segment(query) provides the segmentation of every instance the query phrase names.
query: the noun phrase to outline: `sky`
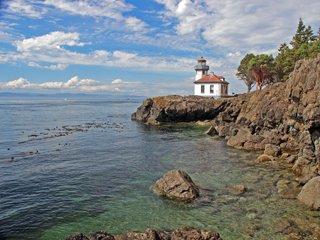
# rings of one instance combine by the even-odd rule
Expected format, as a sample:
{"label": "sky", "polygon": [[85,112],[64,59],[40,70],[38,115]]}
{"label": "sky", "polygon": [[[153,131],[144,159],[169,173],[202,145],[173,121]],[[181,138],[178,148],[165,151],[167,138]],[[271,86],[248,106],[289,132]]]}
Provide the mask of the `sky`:
{"label": "sky", "polygon": [[244,92],[247,87],[234,75],[243,56],[249,52],[275,54],[279,45],[284,42],[289,42],[296,29],[299,18],[316,30],[320,25],[320,0],[314,0],[182,0],[0,0],[0,92],[9,91],[105,93],[139,95],[150,96],[172,94],[193,94],[194,68],[197,58],[203,56],[207,59],[210,70],[219,75],[223,75],[230,84],[230,93]]}

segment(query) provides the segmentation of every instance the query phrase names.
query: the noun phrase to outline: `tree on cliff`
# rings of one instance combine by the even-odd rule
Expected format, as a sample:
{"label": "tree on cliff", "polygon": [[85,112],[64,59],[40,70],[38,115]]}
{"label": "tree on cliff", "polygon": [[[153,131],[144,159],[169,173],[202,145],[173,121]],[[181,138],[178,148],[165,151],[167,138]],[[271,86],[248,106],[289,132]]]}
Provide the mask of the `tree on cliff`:
{"label": "tree on cliff", "polygon": [[261,55],[247,54],[242,60],[238,69],[237,75],[240,79],[244,81],[248,88],[249,92],[255,84],[260,89],[265,85],[272,83],[278,80],[276,74],[275,70],[274,61],[272,55],[260,54]]}
{"label": "tree on cliff", "polygon": [[[296,32],[289,44],[284,43],[280,45],[277,56],[274,58],[265,54],[258,55],[248,54],[243,58],[238,69],[237,75],[240,80],[244,81],[250,91],[255,83],[260,88],[265,85],[274,83],[278,81],[285,81],[293,70],[296,62],[302,59],[316,57],[320,52],[320,28],[317,37],[313,32],[311,26],[306,26],[300,18]],[[253,79],[254,83],[251,83]]]}
{"label": "tree on cliff", "polygon": [[237,73],[237,77],[245,83],[247,87],[247,90],[249,93],[255,84],[255,80],[250,73],[248,69],[248,64],[251,59],[255,57],[255,55],[253,54],[247,54],[241,61],[240,65],[239,65]]}
{"label": "tree on cliff", "polygon": [[320,51],[320,50],[317,46],[319,45],[319,39],[314,34],[311,26],[306,26],[300,18],[297,28],[296,32],[291,41],[289,46],[285,43],[281,45],[279,49],[278,54],[275,59],[275,66],[280,79],[285,81],[289,76],[289,74],[293,71],[295,63],[299,60],[306,58],[315,57]]}

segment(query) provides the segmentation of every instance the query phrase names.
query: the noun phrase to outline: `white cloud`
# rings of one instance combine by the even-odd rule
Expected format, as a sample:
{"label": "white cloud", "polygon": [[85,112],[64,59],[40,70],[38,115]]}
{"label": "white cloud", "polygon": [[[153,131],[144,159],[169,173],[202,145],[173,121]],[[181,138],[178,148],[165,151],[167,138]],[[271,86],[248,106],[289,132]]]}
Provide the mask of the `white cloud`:
{"label": "white cloud", "polygon": [[62,63],[55,64],[45,65],[41,65],[35,62],[30,62],[29,61],[28,66],[38,68],[42,68],[51,70],[55,71],[53,70],[63,70],[67,68],[69,66],[66,64],[60,64]]}
{"label": "white cloud", "polygon": [[[31,85],[29,81],[23,78],[18,78],[18,79],[11,81],[10,81],[4,85],[3,86],[7,87],[5,88],[14,89],[22,89],[30,87],[30,85]],[[0,90],[2,86],[3,85],[0,85]]]}
{"label": "white cloud", "polygon": [[77,33],[68,33],[56,31],[45,35],[37,37],[25,39],[24,40],[16,41],[17,51],[22,52],[33,51],[37,51],[61,49],[62,46],[81,46],[84,44],[79,42],[79,34]]}
{"label": "white cloud", "polygon": [[130,31],[137,32],[143,32],[147,31],[147,24],[141,20],[135,17],[127,17],[129,18],[125,19],[125,23],[127,27]]}
{"label": "white cloud", "polygon": [[320,2],[316,0],[307,0],[303,1],[297,0],[288,0],[280,1],[276,0],[264,1],[249,0],[245,1],[239,0],[227,0],[223,1],[217,0],[155,0],[164,5],[166,9],[166,16],[177,19],[176,33],[182,36],[190,33],[203,38],[206,42],[208,47],[228,49],[242,51],[263,51],[272,49],[276,49],[281,42],[288,41],[294,31],[299,18],[303,18],[307,24],[318,24],[319,20]]}
{"label": "white cloud", "polygon": [[116,79],[112,81],[112,84],[122,84],[123,82],[123,80],[121,79]]}
{"label": "white cloud", "polygon": [[6,1],[4,5],[7,12],[8,11],[10,13],[15,13],[19,15],[28,17],[33,18],[41,18],[47,11],[44,9],[35,4],[34,5],[34,1],[28,0],[8,0],[10,1]]}
{"label": "white cloud", "polygon": [[74,1],[68,0],[44,0],[44,4],[52,6],[56,8],[74,15],[80,15],[94,17],[106,17],[114,19],[119,20],[123,18],[122,12],[128,11],[132,9],[132,5],[128,4],[123,0],[78,0]]}
{"label": "white cloud", "polygon": [[96,80],[92,79],[82,79],[77,76],[75,76],[65,82],[59,81],[51,81],[40,83],[32,83],[24,78],[18,78],[18,79],[3,83],[0,82],[0,90],[26,89],[33,90],[63,90],[79,92],[107,92],[132,91],[134,87],[138,89],[141,83],[137,82],[126,82],[120,79],[116,79],[109,83],[102,83]]}
{"label": "white cloud", "polygon": [[30,66],[47,68],[53,70],[60,70],[66,68],[69,64],[78,65],[96,65],[96,66],[137,68],[141,70],[164,71],[190,71],[190,66],[194,65],[194,59],[170,56],[163,57],[157,56],[145,56],[135,53],[131,53],[123,51],[116,51],[110,52],[103,50],[98,50],[87,53],[81,53],[64,48],[65,45],[71,47],[84,45],[80,42],[78,33],[53,32],[45,35],[21,40],[14,42],[17,48],[16,52],[5,53],[2,61],[13,62],[24,62]]}

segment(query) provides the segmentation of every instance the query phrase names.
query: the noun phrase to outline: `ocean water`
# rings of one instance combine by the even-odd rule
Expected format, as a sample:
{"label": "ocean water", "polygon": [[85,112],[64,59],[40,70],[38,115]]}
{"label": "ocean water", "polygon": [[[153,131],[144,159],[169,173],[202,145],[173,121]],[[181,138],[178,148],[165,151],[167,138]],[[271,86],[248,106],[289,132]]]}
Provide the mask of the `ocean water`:
{"label": "ocean water", "polygon": [[[122,97],[115,98],[107,97],[94,98],[82,97],[67,99],[56,97],[19,98],[4,97],[0,99],[0,239],[29,239],[58,240],[77,232],[87,233],[102,230],[115,234],[131,230],[142,231],[147,228],[166,229],[189,226],[217,230],[224,239],[284,239],[284,235],[275,230],[278,222],[284,219],[293,219],[320,225],[320,214],[308,210],[296,201],[280,199],[277,194],[276,183],[282,176],[289,174],[283,167],[274,165],[256,165],[252,163],[258,154],[229,148],[223,140],[204,135],[206,128],[190,124],[181,124],[158,127],[146,126],[130,120],[130,116],[141,103],[142,98]],[[199,200],[193,203],[178,203],[155,196],[149,188],[162,174],[171,169],[182,169],[188,172],[196,183],[203,189]],[[235,196],[229,193],[228,186],[239,183],[245,184],[249,190],[241,196]]]}

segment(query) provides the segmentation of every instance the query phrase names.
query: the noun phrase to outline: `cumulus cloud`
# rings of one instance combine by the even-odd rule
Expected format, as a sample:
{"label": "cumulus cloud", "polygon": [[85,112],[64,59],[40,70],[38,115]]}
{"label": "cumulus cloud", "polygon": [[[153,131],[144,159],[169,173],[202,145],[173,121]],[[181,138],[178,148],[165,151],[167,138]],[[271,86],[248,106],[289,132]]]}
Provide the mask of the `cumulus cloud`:
{"label": "cumulus cloud", "polygon": [[77,33],[68,33],[57,31],[56,31],[45,35],[32,38],[24,39],[25,40],[16,41],[17,51],[21,52],[32,51],[37,51],[61,49],[62,46],[81,46],[84,44],[79,42],[79,34]]}
{"label": "cumulus cloud", "polygon": [[82,79],[77,76],[75,76],[65,82],[59,81],[51,81],[40,83],[32,83],[24,78],[19,78],[8,82],[2,83],[0,81],[0,90],[28,89],[31,90],[66,90],[78,92],[111,92],[128,91],[132,91],[133,88],[138,86],[142,83],[136,82],[126,82],[121,79],[116,79],[109,83],[102,83],[98,81],[93,79],[87,78]]}

